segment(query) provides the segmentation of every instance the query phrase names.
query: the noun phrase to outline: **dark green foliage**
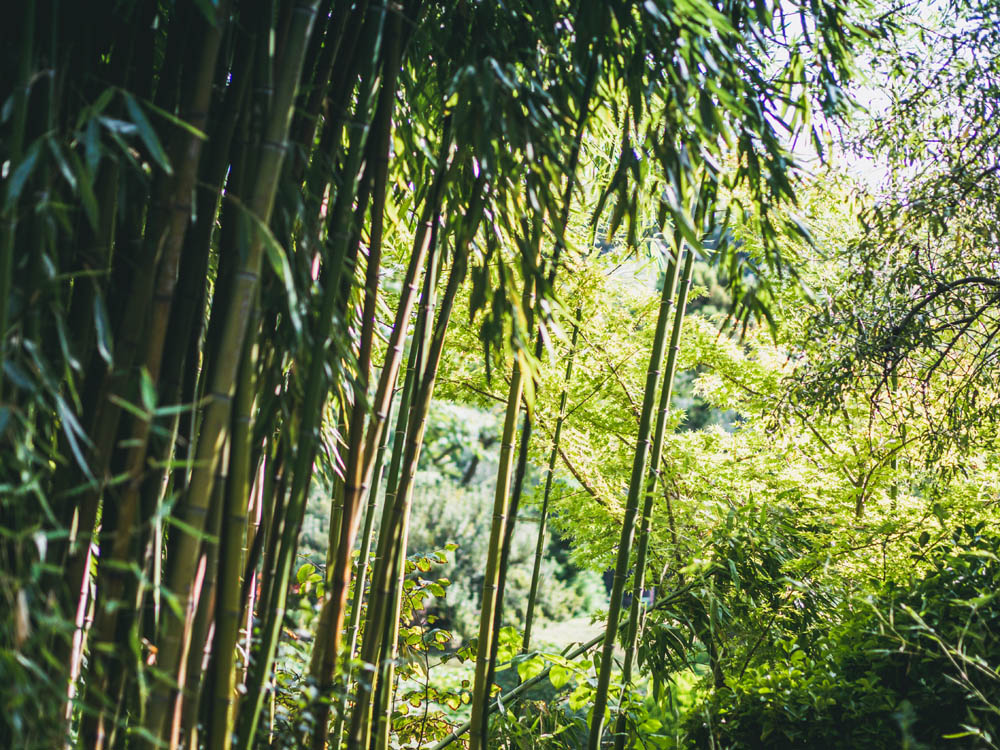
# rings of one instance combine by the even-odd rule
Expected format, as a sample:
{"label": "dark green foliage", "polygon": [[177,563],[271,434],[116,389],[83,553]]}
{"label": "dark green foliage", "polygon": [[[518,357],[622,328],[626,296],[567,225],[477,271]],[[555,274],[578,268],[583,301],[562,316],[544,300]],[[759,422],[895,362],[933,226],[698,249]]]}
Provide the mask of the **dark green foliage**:
{"label": "dark green foliage", "polygon": [[912,581],[879,585],[871,596],[854,598],[831,615],[830,633],[798,638],[787,630],[788,640],[779,640],[772,656],[753,665],[690,714],[691,747],[705,747],[710,732],[720,748],[755,748],[804,749],[824,746],[874,750],[894,748],[992,748],[1000,730],[1000,611],[996,593],[1000,584],[1000,537],[980,526],[957,529],[951,537],[928,547],[926,535],[913,543],[913,559],[925,572]]}

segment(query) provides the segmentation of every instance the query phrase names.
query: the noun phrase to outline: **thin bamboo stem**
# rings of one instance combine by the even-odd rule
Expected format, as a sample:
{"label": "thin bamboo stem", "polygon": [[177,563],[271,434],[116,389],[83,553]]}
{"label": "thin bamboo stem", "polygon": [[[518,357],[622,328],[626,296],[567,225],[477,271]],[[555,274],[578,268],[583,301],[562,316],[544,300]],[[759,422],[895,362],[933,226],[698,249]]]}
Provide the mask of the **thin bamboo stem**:
{"label": "thin bamboo stem", "polygon": [[[669,411],[679,349],[680,335],[685,314],[687,297],[691,282],[694,256],[693,251],[689,249],[686,256],[677,295],[676,307],[669,345],[654,434],[644,501],[640,524],[639,539],[633,577],[632,600],[630,604],[629,624],[626,633],[626,652],[623,664],[622,687],[623,693],[631,683],[634,658],[641,626],[641,606],[648,552],[652,509],[656,482],[659,477],[666,422]],[[627,734],[626,711],[620,707],[615,732],[615,750],[624,750]],[[676,262],[668,273],[676,277]]]}
{"label": "thin bamboo stem", "polygon": [[522,645],[522,654],[529,650],[540,576],[540,569],[543,556],[548,509],[554,477],[556,463],[558,459],[562,429],[566,416],[569,385],[571,381],[581,318],[581,309],[577,308],[575,321],[572,332],[563,385],[559,401],[559,410],[554,429],[552,447],[549,457],[538,528],[530,587],[528,596]]}
{"label": "thin bamboo stem", "polygon": [[[360,656],[361,661],[375,665],[374,676],[378,676],[380,666],[376,655],[385,647],[383,640],[390,614],[394,606],[390,597],[398,595],[397,587],[390,584],[405,552],[401,547],[410,505],[410,498],[438,365],[443,351],[444,339],[457,291],[464,278],[468,260],[468,246],[482,212],[482,181],[478,181],[474,189],[466,219],[470,229],[465,236],[457,240],[454,260],[429,349],[425,375],[420,380],[410,412],[406,435],[406,444],[399,481],[392,507],[392,523],[381,530],[379,544],[384,553],[381,564],[373,574],[368,618]],[[373,685],[359,682],[348,737],[348,750],[360,750],[366,747],[370,726],[369,718]]]}
{"label": "thin bamboo stem", "polygon": [[[639,498],[644,486],[644,475],[650,444],[649,440],[652,414],[660,376],[666,342],[666,330],[675,292],[674,284],[667,282],[663,287],[647,374],[636,445],[631,474],[608,611],[607,621],[589,734],[588,750],[599,750],[603,733],[613,662],[613,652],[634,534]],[[674,262],[675,269],[679,267],[679,262]]]}
{"label": "thin bamboo stem", "polygon": [[[374,748],[388,748],[389,717],[393,700],[395,661],[398,651],[399,618],[401,614],[406,552],[408,542],[409,514],[413,484],[410,479],[405,482],[402,498],[399,492],[400,479],[397,475],[393,488],[392,499],[393,513],[385,527],[393,533],[386,535],[389,559],[387,563],[392,571],[394,592],[388,611],[375,613],[381,618],[381,629],[374,634],[381,639],[375,672],[375,691],[365,696],[372,698],[375,712],[374,722],[361,711],[357,717],[364,717],[365,732],[370,735],[374,724]],[[427,392],[427,404],[420,401],[411,405],[400,438],[404,440],[413,433],[415,422],[419,443],[421,441],[431,393],[424,390],[422,385],[436,377],[437,360],[430,368],[431,347],[434,337],[434,314],[441,268],[442,251],[429,254],[424,288],[413,345],[415,353],[412,370],[420,394]],[[435,216],[431,230],[431,246],[437,247],[440,216]],[[437,327],[438,332],[447,326],[447,319],[439,319]],[[419,452],[414,452],[415,460],[419,461]],[[449,298],[446,302],[449,310],[452,302]],[[367,735],[363,744],[369,744]],[[401,498],[402,506],[396,506]],[[408,473],[412,467],[405,468]]]}
{"label": "thin bamboo stem", "polygon": [[236,396],[231,443],[230,470],[223,513],[223,531],[219,544],[218,596],[210,676],[206,687],[211,690],[212,710],[208,712],[206,747],[227,750],[231,747],[235,688],[235,653],[242,612],[240,594],[241,560],[247,527],[248,498],[250,490],[251,419],[254,402],[255,386],[256,342],[248,342],[241,366]]}
{"label": "thin bamboo stem", "polygon": [[[487,747],[487,723],[490,682],[488,678],[493,644],[497,634],[493,625],[497,602],[503,541],[506,529],[513,464],[513,447],[517,418],[521,405],[524,383],[524,375],[519,359],[516,359],[509,388],[507,405],[501,441],[490,538],[485,569],[475,672],[472,695],[472,724],[475,730],[470,736],[470,750],[477,750]],[[530,281],[526,279],[523,304],[524,309],[530,309],[533,289]]]}

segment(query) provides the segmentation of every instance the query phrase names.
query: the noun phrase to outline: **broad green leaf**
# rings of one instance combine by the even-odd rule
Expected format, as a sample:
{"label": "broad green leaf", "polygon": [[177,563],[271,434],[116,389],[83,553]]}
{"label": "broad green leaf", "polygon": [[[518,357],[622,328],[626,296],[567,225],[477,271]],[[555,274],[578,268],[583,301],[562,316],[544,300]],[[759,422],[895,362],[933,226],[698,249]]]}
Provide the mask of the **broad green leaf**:
{"label": "broad green leaf", "polygon": [[556,664],[551,667],[549,674],[550,681],[555,689],[559,690],[565,686],[569,681],[571,673],[568,669],[561,665]]}
{"label": "broad green leaf", "polygon": [[300,585],[306,582],[316,570],[316,567],[310,563],[305,563],[300,567],[296,573],[296,580]]}

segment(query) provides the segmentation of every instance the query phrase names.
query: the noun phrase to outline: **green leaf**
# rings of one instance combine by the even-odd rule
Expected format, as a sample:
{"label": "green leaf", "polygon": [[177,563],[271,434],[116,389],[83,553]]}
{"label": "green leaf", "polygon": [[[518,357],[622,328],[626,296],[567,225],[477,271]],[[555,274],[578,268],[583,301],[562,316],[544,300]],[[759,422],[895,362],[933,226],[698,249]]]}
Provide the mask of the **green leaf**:
{"label": "green leaf", "polygon": [[227,194],[226,198],[232,202],[241,212],[243,216],[247,217],[262,240],[266,256],[272,269],[276,276],[284,285],[290,321],[297,337],[302,335],[302,324],[299,312],[299,302],[292,271],[284,248],[271,231],[269,227],[247,206],[234,196]]}
{"label": "green leaf", "polygon": [[156,407],[157,395],[156,387],[147,369],[143,366],[140,370],[140,394],[142,402],[148,414],[152,414]]}
{"label": "green leaf", "polygon": [[203,141],[208,139],[207,135],[204,131],[200,130],[184,120],[148,101],[143,100],[143,104],[151,110],[165,119],[172,124],[184,130],[190,134]]}
{"label": "green leaf", "polygon": [[296,573],[296,580],[300,585],[305,583],[316,570],[316,566],[310,563],[305,563],[300,567]]}
{"label": "green leaf", "polygon": [[569,682],[570,676],[570,671],[561,665],[557,664],[553,665],[549,673],[549,679],[553,686],[557,690],[561,689]]}
{"label": "green leaf", "polygon": [[7,185],[7,191],[3,210],[9,210],[17,201],[36,165],[44,138],[40,138],[33,142],[12,174]]}
{"label": "green leaf", "polygon": [[66,402],[62,397],[57,395],[55,399],[56,407],[63,429],[73,455],[87,479],[93,481],[94,477],[82,450],[83,445],[90,445],[89,439]]}
{"label": "green leaf", "polygon": [[86,165],[91,177],[95,176],[101,157],[100,133],[98,127],[98,121],[95,117],[87,121],[87,124],[84,137],[84,150]]}
{"label": "green leaf", "polygon": [[46,138],[50,150],[54,157],[60,172],[69,185],[72,191],[76,192],[78,182],[57,141],[53,137]]}
{"label": "green leaf", "polygon": [[77,181],[78,194],[90,225],[96,231],[98,226],[99,218],[99,212],[96,197],[93,191],[92,180],[92,175],[95,170],[88,171],[74,150],[69,150],[69,157],[72,162]]}
{"label": "green leaf", "polygon": [[129,115],[138,131],[139,136],[143,142],[153,158],[168,175],[172,175],[173,171],[166,153],[153,127],[137,101],[129,92],[121,90]]}
{"label": "green leaf", "polygon": [[543,671],[545,664],[542,658],[536,655],[531,658],[521,662],[517,666],[517,673],[523,682],[534,677]]}
{"label": "green leaf", "polygon": [[95,284],[94,297],[94,315],[98,352],[101,357],[108,365],[112,365],[113,355],[113,343],[110,324],[104,299],[99,288]]}

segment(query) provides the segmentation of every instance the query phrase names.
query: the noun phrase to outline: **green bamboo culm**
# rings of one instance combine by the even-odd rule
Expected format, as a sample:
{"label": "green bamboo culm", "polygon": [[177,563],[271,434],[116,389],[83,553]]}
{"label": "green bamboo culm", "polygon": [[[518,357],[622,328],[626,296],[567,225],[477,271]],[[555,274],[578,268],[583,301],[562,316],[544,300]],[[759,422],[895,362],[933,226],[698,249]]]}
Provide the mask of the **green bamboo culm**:
{"label": "green bamboo culm", "polygon": [[[433,394],[436,373],[443,351],[445,336],[458,290],[465,277],[468,259],[468,239],[458,239],[448,282],[441,299],[440,310],[427,350],[423,376],[416,374],[414,398],[409,410],[404,451],[394,495],[389,526],[380,530],[379,545],[383,555],[372,579],[372,588],[365,634],[359,658],[372,666],[373,684],[358,683],[354,709],[348,735],[348,750],[360,750],[368,746],[372,733],[372,716],[373,687],[377,689],[386,653],[393,648],[392,635],[396,625],[390,620],[398,610],[396,600],[402,592],[398,572],[404,561],[407,527],[413,486],[428,412]],[[481,201],[474,198],[471,209],[481,214]],[[425,325],[430,326],[429,313],[425,318]]]}
{"label": "green bamboo culm", "polygon": [[[391,500],[384,526],[386,543],[384,551],[390,589],[395,594],[388,597],[383,611],[373,612],[374,636],[380,639],[374,672],[374,690],[366,692],[352,718],[352,742],[357,739],[357,722],[364,717],[365,743],[375,749],[388,746],[388,720],[391,709],[394,673],[408,532],[410,503],[413,484],[410,478],[413,465],[409,463],[402,467],[407,477],[400,476],[400,462],[396,462],[396,471],[393,475]],[[432,391],[423,386],[432,383],[437,366],[437,358],[431,368],[432,346],[435,339],[435,314],[444,252],[443,245],[429,256],[419,314],[413,340],[412,375],[417,398],[407,400],[407,415],[401,414],[396,435],[403,448],[409,435],[414,437],[415,447],[409,454],[417,462]],[[430,228],[432,249],[440,247],[440,215],[435,215]],[[446,288],[445,308],[449,314],[457,288],[453,283]],[[375,715],[366,713],[365,702],[370,700]],[[439,328],[447,325],[447,319],[439,319],[436,324]]]}
{"label": "green bamboo culm", "polygon": [[[518,352],[513,366],[501,439],[490,536],[485,569],[476,656],[476,664],[472,695],[472,732],[470,736],[470,750],[476,750],[487,747],[489,688],[489,670],[495,632],[495,617],[503,542],[507,523],[512,475],[514,466],[514,444],[517,419],[521,409],[525,372]],[[525,288],[522,303],[523,309],[530,309],[533,296],[533,279],[524,279]]]}
{"label": "green bamboo culm", "polygon": [[[177,598],[180,611],[184,612],[192,598],[200,539],[197,535],[203,528],[208,511],[220,449],[227,437],[233,394],[250,315],[262,267],[264,243],[260,230],[255,230],[242,260],[228,309],[218,311],[223,317],[221,347],[211,368],[212,382],[206,392],[206,405],[196,451],[196,462],[186,500],[186,529],[178,529],[181,538],[169,572],[168,587]],[[249,207],[255,216],[266,226],[271,214],[285,151],[285,144],[306,45],[316,13],[318,0],[295,6],[286,51],[278,76]],[[184,648],[178,621],[167,616],[162,621],[158,667],[166,674],[174,676]],[[171,691],[161,681],[154,688],[145,724],[150,736],[168,740],[169,718],[172,712]]]}
{"label": "green bamboo culm", "polygon": [[[622,685],[623,694],[631,685],[633,665],[641,624],[641,605],[649,545],[650,527],[655,485],[660,476],[659,466],[661,461],[666,427],[680,346],[680,338],[693,271],[694,252],[689,248],[685,256],[670,339],[650,457],[641,518],[628,623],[626,631],[626,651],[623,664]],[[627,737],[627,718],[625,708],[620,708],[615,730],[615,750],[624,750]],[[676,263],[672,263],[668,273],[676,281]],[[678,253],[682,252],[683,244],[679,238],[675,238]]]}
{"label": "green bamboo culm", "polygon": [[674,299],[680,264],[676,257],[671,264],[673,270],[663,287],[641,409],[637,439],[616,562],[598,676],[598,682],[594,698],[588,743],[588,750],[600,750],[613,666],[613,652],[630,558],[640,497],[644,488],[645,467],[650,447],[651,420],[666,346],[666,332]]}
{"label": "green bamboo culm", "polygon": [[568,389],[571,382],[582,313],[581,309],[577,308],[567,360],[563,386],[559,400],[559,408],[552,439],[552,446],[548,460],[542,503],[540,510],[532,573],[526,608],[524,631],[522,641],[522,653],[526,653],[530,650],[531,634],[540,578],[541,565],[544,554],[545,534],[549,504],[559,452],[562,430],[566,416],[568,399]]}
{"label": "green bamboo culm", "polygon": [[[364,595],[368,580],[368,570],[374,531],[374,520],[377,510],[378,495],[385,472],[384,459],[391,431],[385,430],[377,457],[371,485],[368,491],[368,500],[362,529],[359,539],[359,553],[354,578],[354,587],[350,607],[350,618],[348,624],[347,653],[352,660],[356,650],[362,615],[364,608]],[[344,725],[346,720],[344,699],[340,697],[333,728],[329,737],[329,747],[333,750],[339,750],[342,742]],[[390,421],[392,412],[390,405]]]}
{"label": "green bamboo culm", "polygon": [[[274,592],[268,599],[260,639],[256,646],[248,680],[248,701],[241,709],[237,727],[238,747],[244,750],[253,744],[275,655],[287,594],[286,590],[297,548],[298,534],[312,477],[312,467],[316,449],[316,428],[327,396],[326,363],[323,350],[311,351],[299,412],[299,430],[304,439],[297,448],[291,471],[291,483],[284,511],[285,517],[281,533],[275,541],[274,570],[268,587]],[[350,142],[347,159],[343,171],[345,179],[337,193],[329,219],[332,248],[321,277],[323,288],[313,340],[326,342],[330,335],[339,299],[344,261],[351,238],[351,208],[358,190],[362,164],[370,128],[366,125],[355,130]],[[375,73],[381,50],[383,8],[374,21],[373,45],[359,87],[358,115],[364,123],[370,123],[374,105]],[[406,284],[397,315],[397,330],[400,316],[408,317]],[[410,278],[417,272],[412,261],[406,275]]]}
{"label": "green bamboo culm", "polygon": [[[170,197],[165,206],[151,212],[144,244],[148,255],[161,254],[160,263],[154,279],[149,314],[150,321],[145,331],[142,355],[143,374],[152,385],[158,384],[185,236],[189,230],[190,206],[202,150],[202,139],[187,130],[177,127],[169,150],[177,167],[162,189]],[[106,563],[101,567],[95,602],[96,617],[91,637],[94,643],[116,643],[120,633],[131,629],[136,608],[130,604],[137,599],[138,580],[125,572],[136,548],[142,546],[145,525],[137,523],[141,516],[140,493],[145,473],[153,417],[132,418],[125,462],[126,481],[115,493],[116,520],[113,531],[102,532],[100,559]],[[200,54],[190,94],[183,99],[183,113],[189,126],[197,131],[205,130],[217,59],[228,14],[228,3],[222,3],[216,25],[204,24]],[[106,663],[96,671],[102,677],[87,689],[105,692],[112,701],[120,705],[132,680],[122,664],[111,667],[112,657],[102,649],[93,649],[91,659]],[[86,715],[80,725],[83,736],[93,738],[96,747],[101,747],[104,733],[102,712]]]}
{"label": "green bamboo culm", "polygon": [[242,556],[246,534],[248,501],[250,493],[252,468],[250,459],[251,439],[251,421],[253,410],[255,389],[256,342],[249,342],[241,366],[236,394],[230,457],[230,469],[223,513],[223,529],[220,541],[215,629],[208,685],[212,695],[206,734],[207,747],[229,750],[231,746],[235,692],[235,660],[242,609],[240,597],[241,592]]}
{"label": "green bamboo culm", "polygon": [[[381,254],[389,152],[401,42],[401,15],[395,11],[385,22],[385,46],[384,75],[373,120],[374,133],[369,156],[373,171],[373,181],[368,264],[366,271],[357,375],[354,386],[354,402],[351,410],[349,440],[344,478],[342,513],[338,528],[331,522],[331,547],[333,554],[328,572],[328,588],[324,605],[323,651],[312,674],[322,689],[327,689],[336,679],[345,605],[351,573],[351,562],[359,508],[368,484],[367,460],[362,454],[365,447],[368,386]],[[324,750],[328,733],[330,702],[324,700],[316,709],[316,723],[312,736],[312,750]],[[397,375],[394,371],[389,391],[390,399]],[[388,357],[386,364],[391,367],[394,360]],[[334,535],[339,532],[339,539],[333,544]]]}

